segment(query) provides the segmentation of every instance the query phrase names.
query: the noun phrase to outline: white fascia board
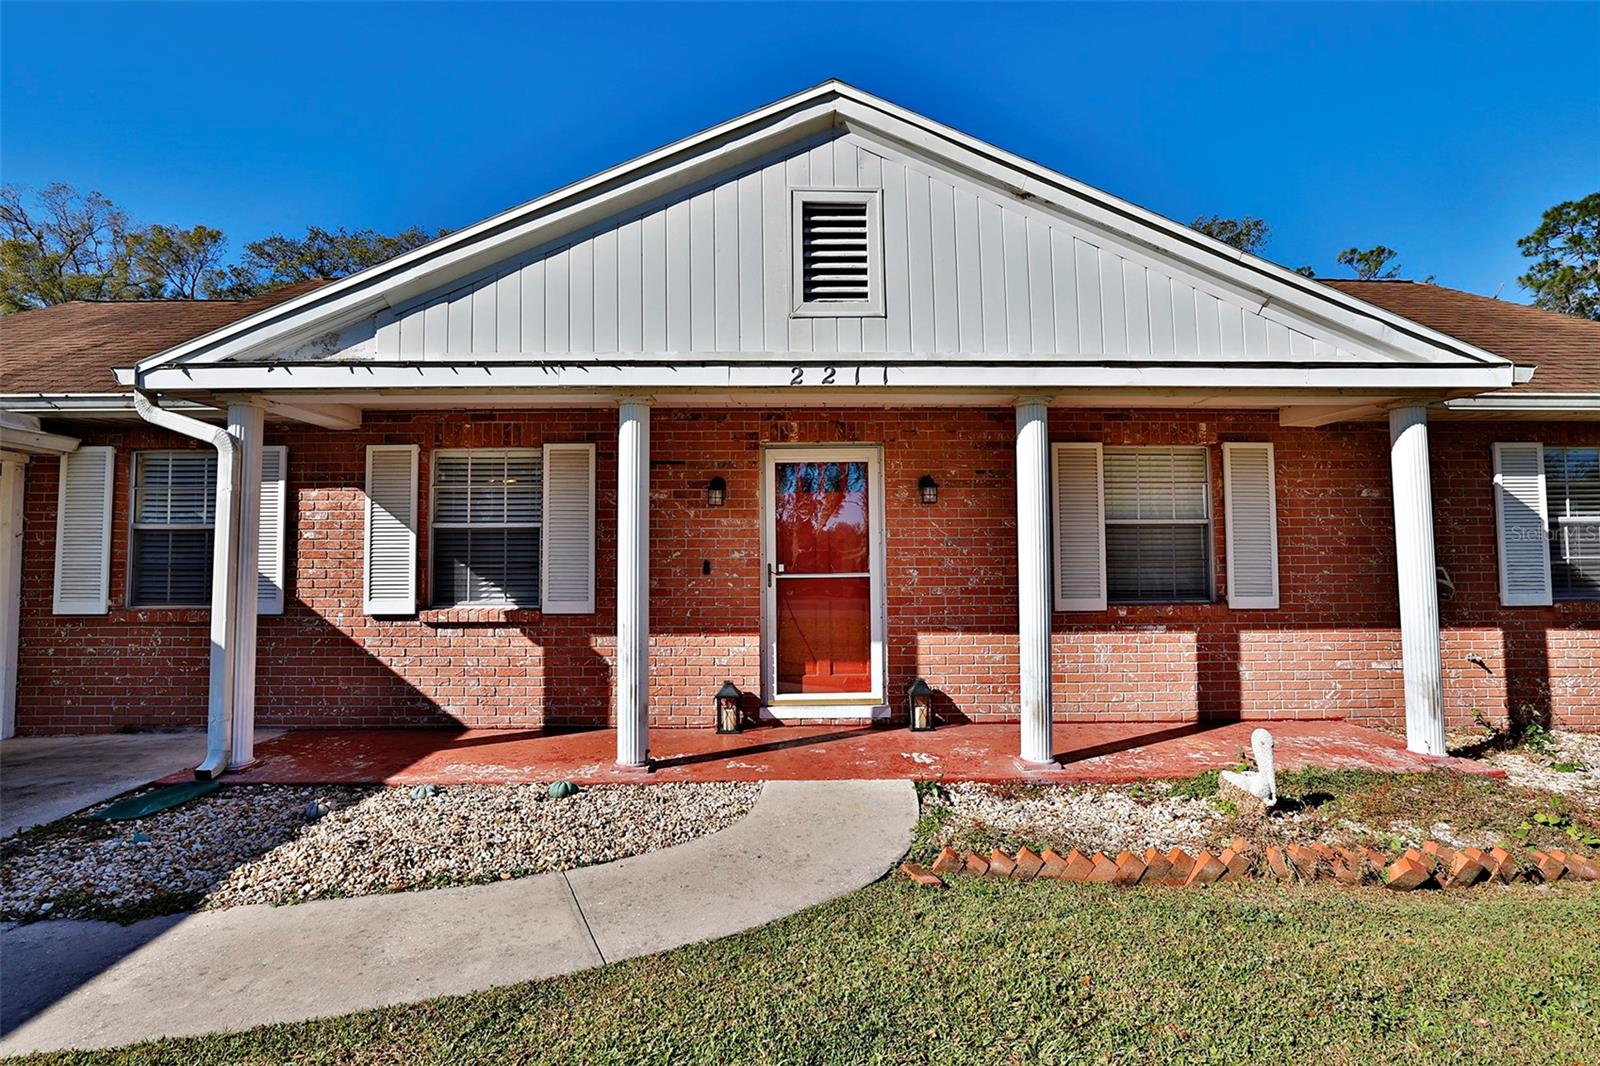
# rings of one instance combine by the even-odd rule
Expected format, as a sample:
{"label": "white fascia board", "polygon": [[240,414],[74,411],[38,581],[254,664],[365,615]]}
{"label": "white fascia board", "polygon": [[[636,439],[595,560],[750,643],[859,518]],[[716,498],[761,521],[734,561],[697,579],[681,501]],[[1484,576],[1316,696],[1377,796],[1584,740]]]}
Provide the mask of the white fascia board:
{"label": "white fascia board", "polygon": [[[0,410],[50,417],[69,417],[75,415],[115,415],[134,412],[134,401],[131,393],[30,393],[26,394],[0,394]],[[222,413],[201,402],[185,399],[163,398],[160,406],[171,410],[199,414]]]}
{"label": "white fascia board", "polygon": [[[908,364],[821,359],[809,352],[802,356],[747,363],[722,361],[598,362],[371,364],[188,365],[145,372],[145,388],[158,391],[269,392],[280,390],[402,390],[602,388],[645,390],[668,388],[786,388],[832,384],[844,398],[853,388],[914,388],[947,387],[1045,390],[1063,388],[1199,388],[1382,389],[1403,392],[1440,392],[1501,388],[1509,382],[1510,364],[1445,366],[1412,364],[1303,367],[1283,366],[1129,365],[1046,363]],[[831,368],[831,381],[821,380]]]}
{"label": "white fascia board", "polygon": [[1515,394],[1490,393],[1485,395],[1451,399],[1444,402],[1445,408],[1453,410],[1496,411],[1541,411],[1553,413],[1593,413],[1600,417],[1600,393],[1571,393]]}
{"label": "white fascia board", "polygon": [[65,454],[76,450],[81,442],[78,438],[42,430],[37,417],[0,410],[0,451],[24,454]]}
{"label": "white fascia board", "polygon": [[570,185],[359,273],[139,362],[139,374],[178,360],[200,364],[253,355],[412,299],[434,288],[699,179],[710,176],[782,144],[836,125],[870,130],[1026,198],[1034,198],[1202,273],[1224,278],[1258,295],[1263,314],[1276,302],[1374,344],[1417,358],[1446,362],[1506,363],[1495,355],[1258,259],[1170,220],[844,84],[832,80]]}

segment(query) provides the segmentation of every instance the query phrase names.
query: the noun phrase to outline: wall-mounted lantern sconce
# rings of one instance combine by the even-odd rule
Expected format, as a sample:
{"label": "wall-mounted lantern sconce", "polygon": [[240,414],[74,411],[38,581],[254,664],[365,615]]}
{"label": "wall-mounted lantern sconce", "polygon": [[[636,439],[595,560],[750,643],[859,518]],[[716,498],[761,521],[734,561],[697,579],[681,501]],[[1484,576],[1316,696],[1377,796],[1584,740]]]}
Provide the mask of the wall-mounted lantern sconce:
{"label": "wall-mounted lantern sconce", "polygon": [[934,705],[934,691],[922,677],[918,677],[908,688],[907,693],[908,700],[909,726],[912,731],[931,731],[935,729]]}
{"label": "wall-mounted lantern sconce", "polygon": [[721,507],[725,504],[727,484],[724,478],[719,476],[712,478],[707,487],[707,504],[711,507]]}
{"label": "wall-mounted lantern sconce", "polygon": [[720,734],[736,734],[742,731],[742,722],[740,712],[741,693],[730,679],[724,682],[714,698],[716,730]]}
{"label": "wall-mounted lantern sconce", "polygon": [[921,502],[930,505],[938,503],[939,486],[931,475],[924,475],[919,479],[918,486]]}

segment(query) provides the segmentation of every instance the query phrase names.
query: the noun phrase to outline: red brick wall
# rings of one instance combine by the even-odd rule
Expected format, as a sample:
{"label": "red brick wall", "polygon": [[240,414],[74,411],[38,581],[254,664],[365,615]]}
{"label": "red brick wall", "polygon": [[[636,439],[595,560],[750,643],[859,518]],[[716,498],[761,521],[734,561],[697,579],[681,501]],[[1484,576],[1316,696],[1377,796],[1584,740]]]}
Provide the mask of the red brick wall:
{"label": "red brick wall", "polygon": [[[1600,730],[1600,602],[1559,601],[1553,606],[1504,608],[1499,605],[1497,552],[1492,484],[1492,444],[1497,441],[1539,441],[1547,445],[1600,444],[1600,424],[1573,422],[1534,424],[1458,422],[1431,426],[1430,450],[1434,495],[1437,562],[1450,572],[1457,592],[1441,609],[1447,699],[1453,716],[1470,720],[1477,711],[1497,722],[1514,713],[1536,718],[1546,711],[1556,723],[1573,729]],[[1469,653],[1482,658],[1483,667],[1466,660]]]}
{"label": "red brick wall", "polygon": [[[286,613],[260,619],[258,719],[264,724],[371,725],[442,723],[518,727],[597,724],[609,718],[614,599],[615,415],[612,411],[372,414],[359,432],[269,426],[268,442],[288,444],[291,509]],[[652,721],[662,725],[707,725],[710,693],[727,677],[746,690],[759,690],[760,559],[758,483],[763,443],[882,443],[886,482],[889,691],[897,694],[920,673],[942,692],[946,714],[999,720],[1016,717],[1015,574],[1012,410],[674,410],[656,410],[652,427]],[[1402,706],[1386,432],[1381,424],[1313,430],[1281,429],[1272,413],[1051,411],[1052,439],[1211,446],[1214,511],[1221,515],[1220,442],[1273,440],[1278,472],[1281,609],[1237,612],[1226,607],[1223,525],[1215,528],[1216,604],[1113,607],[1104,613],[1057,613],[1053,649],[1058,717],[1181,722],[1202,716],[1343,717],[1399,723]],[[362,490],[366,444],[419,442],[423,486],[434,448],[537,446],[549,440],[598,443],[598,610],[593,616],[423,611],[416,619],[371,619],[361,613]],[[1459,590],[1443,608],[1446,690],[1451,719],[1502,718],[1518,706],[1549,707],[1562,725],[1600,729],[1600,603],[1508,609],[1498,607],[1489,446],[1493,440],[1600,441],[1595,425],[1438,423],[1432,426],[1438,555]],[[128,466],[134,449],[190,445],[142,425],[91,437],[118,446],[110,614],[93,618],[50,615],[56,463],[30,463],[18,720],[20,731],[40,733],[203,722],[206,682],[207,612],[125,610]],[[718,474],[729,482],[726,507],[707,508],[704,484]],[[940,503],[922,506],[914,486],[924,472],[940,481]],[[418,568],[425,603],[429,547],[423,530]]]}

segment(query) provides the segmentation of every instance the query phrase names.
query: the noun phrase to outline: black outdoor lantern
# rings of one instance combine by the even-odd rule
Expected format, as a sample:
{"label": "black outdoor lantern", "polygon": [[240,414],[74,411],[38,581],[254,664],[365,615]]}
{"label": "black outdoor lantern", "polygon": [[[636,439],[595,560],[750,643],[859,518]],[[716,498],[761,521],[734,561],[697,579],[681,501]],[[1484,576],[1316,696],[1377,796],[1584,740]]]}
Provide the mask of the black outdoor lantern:
{"label": "black outdoor lantern", "polygon": [[713,507],[722,507],[725,502],[727,488],[725,478],[718,476],[710,480],[707,489],[707,505]]}
{"label": "black outdoor lantern", "polygon": [[913,731],[931,731],[935,729],[934,703],[934,691],[922,677],[917,677],[907,690],[910,728]]}
{"label": "black outdoor lantern", "polygon": [[919,479],[918,486],[921,502],[930,505],[938,503],[939,486],[932,476],[925,474]]}
{"label": "black outdoor lantern", "polygon": [[736,734],[742,731],[740,708],[741,693],[730,679],[724,682],[714,698],[716,725],[716,733],[721,734]]}

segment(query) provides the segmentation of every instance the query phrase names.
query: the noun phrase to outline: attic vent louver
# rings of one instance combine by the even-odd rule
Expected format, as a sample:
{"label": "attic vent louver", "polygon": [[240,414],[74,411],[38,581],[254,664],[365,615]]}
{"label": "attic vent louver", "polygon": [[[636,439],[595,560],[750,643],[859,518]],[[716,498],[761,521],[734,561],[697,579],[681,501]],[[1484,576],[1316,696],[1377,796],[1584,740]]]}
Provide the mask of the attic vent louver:
{"label": "attic vent louver", "polygon": [[864,202],[852,203],[807,202],[802,205],[803,274],[803,299],[807,302],[866,302],[870,297],[867,206]]}
{"label": "attic vent louver", "polygon": [[882,314],[878,191],[874,190],[796,190],[794,219],[795,271],[794,282],[795,314],[818,316],[865,316]]}

